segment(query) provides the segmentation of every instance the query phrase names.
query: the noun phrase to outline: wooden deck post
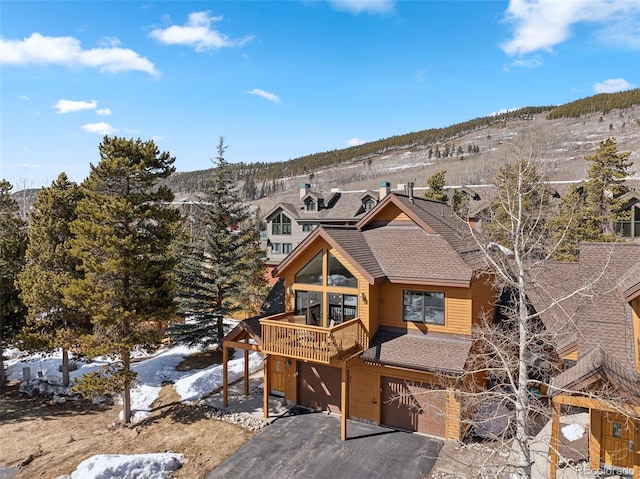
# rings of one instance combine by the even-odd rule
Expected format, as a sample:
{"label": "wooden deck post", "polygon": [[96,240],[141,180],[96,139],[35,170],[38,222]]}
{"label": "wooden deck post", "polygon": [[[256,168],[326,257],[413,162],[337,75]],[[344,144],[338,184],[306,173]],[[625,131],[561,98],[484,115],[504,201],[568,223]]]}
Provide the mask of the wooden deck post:
{"label": "wooden deck post", "polygon": [[552,398],[551,419],[552,420],[551,427],[551,438],[549,446],[549,479],[556,479],[559,458],[558,454],[559,448],[560,420],[561,406]]}
{"label": "wooden deck post", "polygon": [[[249,395],[249,350],[245,348],[244,353],[244,395],[247,396]],[[248,339],[244,341],[248,344]]]}
{"label": "wooden deck post", "polygon": [[346,441],[347,437],[347,429],[348,407],[348,370],[345,362],[342,367],[341,372],[341,439],[342,441]]}
{"label": "wooden deck post", "polygon": [[263,415],[265,419],[269,417],[269,397],[271,386],[270,375],[271,359],[271,355],[266,355],[264,360],[263,379],[264,390],[263,391]]}
{"label": "wooden deck post", "polygon": [[223,406],[226,407],[228,406],[228,351],[227,344],[223,341]]}

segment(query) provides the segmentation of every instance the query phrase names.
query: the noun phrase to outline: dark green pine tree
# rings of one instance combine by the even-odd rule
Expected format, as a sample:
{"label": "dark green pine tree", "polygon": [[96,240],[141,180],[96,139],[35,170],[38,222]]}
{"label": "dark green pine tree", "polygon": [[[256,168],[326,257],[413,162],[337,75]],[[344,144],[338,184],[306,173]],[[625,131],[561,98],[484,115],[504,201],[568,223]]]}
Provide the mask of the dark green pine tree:
{"label": "dark green pine tree", "polygon": [[27,225],[20,217],[18,204],[11,196],[12,185],[3,178],[0,182],[0,391],[4,383],[4,365],[1,352],[5,346],[9,344],[24,325],[26,316],[26,309],[20,298],[20,292],[16,284],[17,277],[24,267],[27,244]]}
{"label": "dark green pine tree", "polygon": [[446,170],[442,170],[435,173],[428,178],[426,182],[429,189],[425,191],[424,196],[425,198],[436,201],[445,202],[447,201],[447,196],[444,191]]}
{"label": "dark green pine tree", "polygon": [[175,313],[173,272],[176,262],[173,246],[180,226],[180,216],[178,210],[168,205],[174,198],[173,193],[160,183],[174,172],[174,158],[167,152],[160,152],[153,141],[130,140],[114,137],[105,137],[99,147],[100,161],[97,166],[91,165],[90,175],[82,184],[84,198],[78,203],[76,220],[72,224],[72,252],[79,260],[83,277],[73,282],[67,293],[72,307],[77,307],[91,315],[94,328],[93,341],[83,345],[91,355],[100,353],[110,355],[120,360],[111,369],[86,375],[76,381],[76,389],[88,396],[117,391],[123,395],[123,421],[128,424],[131,418],[130,390],[136,374],[131,370],[131,353],[137,347],[155,347],[161,338],[154,323],[173,319]]}
{"label": "dark green pine tree", "polygon": [[194,346],[209,347],[220,344],[225,332],[223,320],[243,309],[242,298],[250,288],[265,292],[254,285],[264,281],[262,259],[265,252],[259,248],[259,229],[252,220],[248,208],[239,200],[237,184],[224,157],[225,148],[224,139],[220,137],[217,149],[216,167],[212,187],[201,196],[196,220],[196,226],[177,271],[179,312],[185,321],[171,324],[168,334],[175,343]]}
{"label": "dark green pine tree", "polygon": [[65,291],[74,279],[79,279],[78,260],[70,253],[71,233],[71,223],[76,219],[76,207],[82,196],[79,186],[73,182],[69,182],[66,174],[62,173],[49,187],[38,191],[31,213],[25,269],[19,276],[19,282],[22,300],[28,309],[27,326],[20,335],[26,348],[30,350],[50,351],[57,348],[62,350],[62,372],[64,385],[69,385],[69,349],[79,346],[79,337],[92,331],[89,317],[76,308],[68,307],[65,301]]}
{"label": "dark green pine tree", "polygon": [[586,195],[586,206],[589,212],[595,217],[599,231],[604,236],[605,240],[612,240],[614,235],[614,222],[617,218],[617,212],[622,205],[618,198],[629,190],[623,183],[625,179],[630,173],[630,169],[633,163],[628,160],[630,152],[619,153],[616,142],[614,138],[609,138],[601,142],[593,155],[585,156],[585,159],[589,165],[585,187]]}
{"label": "dark green pine tree", "polygon": [[558,245],[554,255],[554,260],[577,261],[579,257],[579,242],[602,242],[615,240],[614,222],[625,218],[625,213],[619,211],[622,205],[619,198],[629,190],[623,182],[630,173],[632,162],[628,160],[630,152],[619,153],[616,142],[612,137],[601,142],[594,155],[584,156],[589,165],[586,180],[582,186],[574,186],[563,196],[558,214],[553,220],[556,241]]}

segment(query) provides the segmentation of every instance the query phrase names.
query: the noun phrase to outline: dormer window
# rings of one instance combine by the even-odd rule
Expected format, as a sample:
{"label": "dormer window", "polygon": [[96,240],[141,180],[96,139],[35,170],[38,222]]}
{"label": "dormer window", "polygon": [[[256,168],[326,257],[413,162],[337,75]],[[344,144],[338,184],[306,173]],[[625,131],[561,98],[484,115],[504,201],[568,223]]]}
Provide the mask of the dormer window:
{"label": "dormer window", "polygon": [[306,210],[309,211],[316,211],[316,205],[315,201],[311,200],[308,200],[305,204]]}
{"label": "dormer window", "polygon": [[363,201],[365,211],[370,211],[375,205],[376,204],[374,199],[370,197],[368,197]]}
{"label": "dormer window", "polygon": [[272,220],[272,234],[277,235],[291,235],[291,219],[282,213],[280,213]]}

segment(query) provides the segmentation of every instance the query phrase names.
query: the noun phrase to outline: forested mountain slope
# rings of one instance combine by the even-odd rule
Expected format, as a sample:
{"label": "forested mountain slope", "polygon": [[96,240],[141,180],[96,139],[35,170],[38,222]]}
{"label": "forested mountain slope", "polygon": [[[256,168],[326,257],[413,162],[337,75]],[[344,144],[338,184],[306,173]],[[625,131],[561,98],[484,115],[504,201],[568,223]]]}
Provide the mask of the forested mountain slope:
{"label": "forested mountain slope", "polygon": [[[596,95],[559,106],[530,107],[489,117],[480,118],[447,127],[414,132],[375,141],[353,147],[315,154],[284,162],[239,164],[232,165],[243,188],[244,199],[261,205],[273,203],[279,194],[295,192],[302,181],[311,183],[314,190],[327,191],[331,188],[352,189],[376,189],[380,181],[389,181],[393,185],[412,181],[418,186],[424,186],[427,177],[439,170],[446,170],[447,185],[480,184],[490,181],[498,163],[503,161],[505,148],[509,140],[527,133],[536,134],[539,159],[554,180],[583,179],[585,172],[584,155],[593,153],[599,142],[609,137],[615,137],[620,151],[632,151],[631,160],[637,164],[640,156],[640,89],[617,93]],[[178,198],[188,199],[208,184],[212,170],[190,172],[181,172],[172,176],[170,183]]]}

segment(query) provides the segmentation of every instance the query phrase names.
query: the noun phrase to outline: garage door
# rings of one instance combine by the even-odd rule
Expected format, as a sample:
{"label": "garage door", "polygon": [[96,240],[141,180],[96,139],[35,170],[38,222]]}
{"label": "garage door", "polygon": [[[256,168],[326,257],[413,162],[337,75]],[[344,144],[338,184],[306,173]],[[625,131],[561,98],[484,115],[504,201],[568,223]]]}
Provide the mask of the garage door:
{"label": "garage door", "polygon": [[340,414],[341,396],[341,370],[337,368],[309,363],[299,362],[298,379],[298,400],[299,404],[310,408],[329,411]]}
{"label": "garage door", "polygon": [[440,437],[444,437],[446,432],[446,392],[437,390],[430,384],[388,377],[382,377],[382,424],[392,427],[431,435]]}

